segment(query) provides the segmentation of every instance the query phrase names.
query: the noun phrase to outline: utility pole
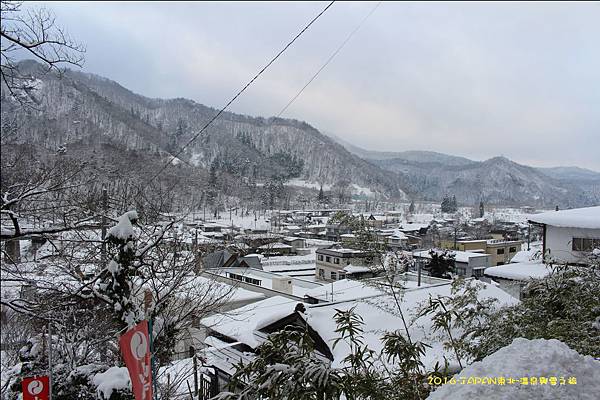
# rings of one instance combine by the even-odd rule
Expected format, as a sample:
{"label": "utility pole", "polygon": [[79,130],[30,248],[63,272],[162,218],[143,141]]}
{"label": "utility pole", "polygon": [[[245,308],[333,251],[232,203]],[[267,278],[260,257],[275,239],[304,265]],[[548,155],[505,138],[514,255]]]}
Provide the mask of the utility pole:
{"label": "utility pole", "polygon": [[199,391],[198,370],[198,364],[195,349],[192,345],[189,348],[189,354],[192,358],[193,362],[194,384],[194,393],[193,391],[194,396],[197,396]]}
{"label": "utility pole", "polygon": [[52,372],[53,368],[52,349],[52,337],[51,326],[51,322],[49,319],[47,327],[48,339],[48,364],[49,374],[48,372],[49,378],[49,395],[48,400],[52,400],[53,395],[52,394],[53,379]]}
{"label": "utility pole", "polygon": [[101,248],[101,260],[102,268],[106,268],[107,250],[106,240],[107,228],[107,224],[108,202],[108,198],[106,184],[103,184],[102,189],[102,203],[103,213],[102,218],[101,237],[102,241]]}
{"label": "utility pole", "polygon": [[454,250],[457,250],[457,226],[455,222],[454,229]]}
{"label": "utility pole", "polygon": [[332,281],[331,286],[331,292],[332,302],[334,302],[334,285]]}

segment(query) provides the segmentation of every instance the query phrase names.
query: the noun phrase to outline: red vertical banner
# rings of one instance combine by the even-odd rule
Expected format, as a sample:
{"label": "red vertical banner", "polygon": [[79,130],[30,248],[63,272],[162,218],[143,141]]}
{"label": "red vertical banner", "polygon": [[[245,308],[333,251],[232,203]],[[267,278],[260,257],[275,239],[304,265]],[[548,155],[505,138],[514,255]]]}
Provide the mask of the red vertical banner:
{"label": "red vertical banner", "polygon": [[142,321],[120,337],[119,342],[121,352],[130,375],[133,393],[136,400],[152,400],[152,387],[151,358],[149,334],[147,321]]}
{"label": "red vertical banner", "polygon": [[30,377],[22,379],[22,384],[23,400],[49,400],[49,376],[39,376],[37,377]]}

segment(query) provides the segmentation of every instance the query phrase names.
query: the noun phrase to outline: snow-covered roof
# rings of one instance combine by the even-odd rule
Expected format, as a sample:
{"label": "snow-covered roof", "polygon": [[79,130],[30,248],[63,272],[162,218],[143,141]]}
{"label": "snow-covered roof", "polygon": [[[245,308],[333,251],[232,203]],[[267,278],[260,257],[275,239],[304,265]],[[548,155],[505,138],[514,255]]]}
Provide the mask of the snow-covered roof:
{"label": "snow-covered roof", "polygon": [[[350,351],[347,345],[341,342],[333,348],[333,343],[340,336],[335,331],[337,327],[334,316],[337,310],[348,310],[354,307],[354,311],[364,319],[364,342],[375,352],[381,351],[383,344],[381,340],[383,332],[391,330],[395,327],[402,326],[401,318],[396,312],[392,313],[396,306],[391,296],[377,296],[369,299],[357,300],[339,303],[312,306],[307,309],[307,322],[320,336],[328,345],[334,357],[333,366],[338,368]],[[402,297],[401,308],[405,317],[414,322],[408,327],[413,340],[423,341],[431,345],[427,350],[422,360],[426,368],[432,368],[436,362],[444,363],[444,355],[454,365],[456,361],[452,353],[445,350],[442,342],[431,335],[433,323],[430,316],[416,318],[419,306],[428,300],[430,296],[451,296],[451,285],[444,285],[424,287],[419,289],[407,290]],[[514,304],[518,301],[502,290],[492,285],[482,283],[483,288],[479,293],[479,298],[498,298],[501,304]]]}
{"label": "snow-covered roof", "polygon": [[293,247],[291,246],[280,242],[276,242],[274,243],[266,244],[259,247],[259,249],[290,249]]}
{"label": "snow-covered roof", "polygon": [[511,263],[493,267],[485,268],[484,275],[500,278],[522,281],[528,281],[532,279],[542,278],[551,273],[553,270],[540,262],[524,262],[522,263]]}
{"label": "snow-covered roof", "polygon": [[287,241],[291,241],[289,242],[293,241],[300,240],[305,240],[304,238],[291,236],[286,236],[288,237],[285,237],[281,240]]}
{"label": "snow-covered roof", "polygon": [[259,283],[254,283],[246,281],[245,283],[249,284],[248,289],[251,290],[253,286],[257,286],[273,290],[273,282],[283,278],[288,278],[291,280],[292,290],[291,295],[302,298],[307,291],[316,287],[322,286],[322,283],[313,282],[298,278],[293,277],[289,277],[285,275],[276,273],[272,273],[266,270],[260,269],[241,267],[231,267],[229,268],[223,268],[215,272],[219,275],[231,278],[231,274],[239,276],[243,278],[255,279],[261,282]]}
{"label": "snow-covered roof", "polygon": [[528,218],[529,221],[553,226],[560,227],[580,228],[591,229],[600,229],[600,206],[591,207],[574,209],[557,211],[553,211],[537,214],[530,215]]}
{"label": "snow-covered roof", "polygon": [[397,239],[407,239],[407,237],[403,232],[398,229],[395,229],[391,237]]}
{"label": "snow-covered roof", "polygon": [[384,293],[373,285],[368,285],[366,281],[360,281],[344,279],[335,281],[330,284],[307,291],[305,295],[319,300],[331,302],[332,300],[336,302],[354,300],[356,299],[383,295]]}
{"label": "snow-covered roof", "polygon": [[413,223],[406,223],[408,224],[403,224],[399,229],[403,231],[415,231],[429,227],[429,224]]}
{"label": "snow-covered roof", "polygon": [[262,341],[260,337],[255,335],[254,331],[290,314],[294,312],[295,307],[298,302],[281,296],[274,296],[258,302],[247,305],[225,314],[218,314],[207,317],[201,320],[202,325],[206,326],[219,333],[248,345],[254,348],[259,345]]}
{"label": "snow-covered roof", "polygon": [[[455,376],[457,384],[444,384],[429,396],[427,400],[458,399],[485,399],[489,400],[512,399],[520,400],[531,399],[566,399],[571,400],[596,399],[600,390],[600,362],[592,357],[580,355],[565,344],[557,340],[515,338],[512,343],[479,361],[468,366]],[[496,378],[503,377],[508,381],[509,377],[517,379],[518,383],[500,386],[496,384],[461,384],[463,378],[465,382],[474,377],[487,377]],[[557,379],[564,378],[566,384],[560,384],[560,380],[552,384],[539,384],[539,377],[548,378],[553,376]],[[538,384],[525,385],[520,382],[522,377],[537,377]],[[575,377],[576,384],[568,383],[569,377]]]}
{"label": "snow-covered roof", "polygon": [[[448,251],[448,255],[453,255],[456,262],[468,263],[470,258],[481,257],[489,257],[489,255],[480,253],[460,251]],[[431,258],[430,250],[426,250],[413,253],[413,257],[427,258],[427,259]],[[437,254],[441,254],[444,252],[441,250],[436,250]]]}
{"label": "snow-covered roof", "polygon": [[[342,341],[334,348],[333,343],[340,336],[335,331],[337,327],[334,316],[337,310],[348,310],[354,307],[356,313],[364,319],[364,341],[374,351],[379,352],[382,348],[381,336],[384,331],[403,325],[398,313],[389,312],[397,306],[391,296],[379,295],[380,291],[362,282],[343,280],[334,282],[334,304],[314,305],[305,304],[306,312],[301,315],[326,343],[334,356],[333,367],[339,367],[350,350]],[[264,334],[258,334],[256,331],[293,313],[298,302],[282,297],[276,296],[232,311],[224,315],[216,315],[202,319],[202,324],[222,334],[255,348],[264,340]],[[427,368],[432,368],[436,362],[443,363],[446,356],[452,364],[456,363],[451,352],[445,350],[442,342],[429,334],[433,323],[430,316],[416,317],[419,305],[428,300],[430,296],[451,296],[451,284],[445,284],[414,289],[407,289],[402,298],[401,307],[404,316],[414,321],[409,327],[412,339],[423,341],[431,345],[422,360]],[[519,301],[493,285],[481,283],[483,288],[479,293],[479,298],[498,298],[500,305],[517,303]],[[316,296],[326,295],[324,287],[310,292]],[[371,299],[366,298],[368,294],[372,295]],[[351,301],[343,301],[349,297]]]}

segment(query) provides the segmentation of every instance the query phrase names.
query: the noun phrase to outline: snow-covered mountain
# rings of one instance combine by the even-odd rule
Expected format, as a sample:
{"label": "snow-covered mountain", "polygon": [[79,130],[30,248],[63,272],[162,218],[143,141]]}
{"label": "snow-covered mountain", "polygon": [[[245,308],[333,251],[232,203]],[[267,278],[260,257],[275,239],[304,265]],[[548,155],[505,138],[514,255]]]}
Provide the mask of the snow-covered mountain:
{"label": "snow-covered mountain", "polygon": [[425,151],[383,152],[365,150],[334,137],[350,151],[383,168],[398,174],[403,189],[412,196],[422,199],[437,200],[447,194],[454,194],[462,204],[476,204],[480,199],[492,204],[521,205],[526,204],[544,206],[574,207],[600,204],[600,173],[576,167],[535,168],[516,163],[504,157],[496,157],[480,162],[441,153]]}
{"label": "snow-covered mountain", "polygon": [[[518,164],[501,157],[479,162],[460,157],[427,151],[383,152],[367,151],[346,143],[341,144],[305,122],[287,119],[254,117],[226,112],[178,155],[177,168],[186,169],[186,179],[203,188],[211,170],[216,171],[223,177],[221,188],[234,197],[240,181],[266,182],[275,177],[307,187],[330,187],[343,182],[367,192],[379,193],[389,198],[439,201],[446,194],[455,194],[460,204],[476,204],[481,199],[490,204],[573,207],[600,204],[600,173],[574,168],[538,169]],[[18,67],[30,76],[35,88],[23,94],[32,98],[37,105],[34,109],[22,109],[2,90],[2,141],[52,152],[63,146],[100,165],[108,161],[111,166],[137,165],[147,177],[153,175],[217,113],[216,109],[185,99],[154,99],[139,95],[106,78],[81,72],[67,71],[60,80],[55,74],[43,74],[38,63],[24,60]]]}
{"label": "snow-covered mountain", "polygon": [[[162,160],[177,152],[185,144],[219,111],[187,99],[152,99],[134,93],[111,80],[95,75],[71,71],[67,71],[61,80],[51,74],[42,75],[39,71],[39,64],[28,61],[20,63],[20,68],[40,82],[31,94],[39,105],[38,110],[26,114],[4,97],[2,101],[3,112],[19,114],[20,123],[19,141],[49,148],[56,148],[63,144],[84,143],[90,147],[98,147],[102,144],[111,144],[125,150],[155,155]],[[289,119],[253,117],[225,112],[202,135],[192,142],[177,158],[191,166],[206,170],[212,167],[236,176],[251,177],[259,182],[277,176],[328,187],[340,182],[346,182],[395,198],[404,198],[395,175],[376,166],[349,152],[342,146],[307,123]]]}

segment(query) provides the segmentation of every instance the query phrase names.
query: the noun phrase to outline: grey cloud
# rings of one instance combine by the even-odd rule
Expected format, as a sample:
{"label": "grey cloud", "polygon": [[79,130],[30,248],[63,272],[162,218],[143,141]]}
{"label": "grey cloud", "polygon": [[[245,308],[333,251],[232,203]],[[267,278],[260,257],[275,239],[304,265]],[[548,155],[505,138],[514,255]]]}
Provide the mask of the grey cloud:
{"label": "grey cloud", "polygon": [[[518,161],[543,166],[570,164],[600,170],[600,160],[590,143],[598,142],[600,132],[600,53],[596,49],[600,31],[600,5],[596,3],[389,3],[385,1],[337,57],[287,112],[286,116],[307,121],[317,127],[374,150],[434,150],[481,159],[501,154]],[[187,97],[214,107],[222,105],[326,3],[95,3],[47,3],[70,33],[88,46],[86,70],[104,75],[141,94],[154,97]],[[338,2],[232,107],[232,111],[265,116],[276,114],[375,4]]]}

